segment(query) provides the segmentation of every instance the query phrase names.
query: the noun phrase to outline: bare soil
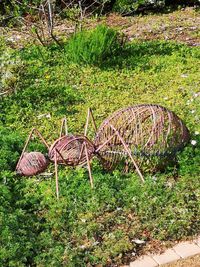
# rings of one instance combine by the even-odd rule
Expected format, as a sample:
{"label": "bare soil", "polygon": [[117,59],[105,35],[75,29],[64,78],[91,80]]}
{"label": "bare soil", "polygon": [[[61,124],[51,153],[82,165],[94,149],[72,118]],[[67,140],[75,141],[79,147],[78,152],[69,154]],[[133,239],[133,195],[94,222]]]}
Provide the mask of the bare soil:
{"label": "bare soil", "polygon": [[[130,41],[135,40],[145,41],[146,40],[171,40],[183,43],[185,43],[190,46],[200,46],[200,12],[194,8],[190,7],[165,14],[157,14],[138,16],[123,17],[120,15],[113,13],[99,19],[86,19],[83,24],[83,28],[92,28],[101,23],[105,23],[109,26],[113,27],[124,33]],[[0,35],[4,35],[9,45],[15,47],[22,47],[28,43],[38,42],[37,37],[31,29],[31,26],[36,23],[25,18],[25,19],[21,25],[15,28],[0,27]],[[64,20],[56,20],[54,30],[55,36],[59,39],[66,38],[75,31],[75,26],[72,21]],[[44,28],[44,35],[47,35],[47,32]]]}
{"label": "bare soil", "polygon": [[177,261],[177,262],[169,264],[162,265],[162,267],[200,267],[200,255],[195,255],[197,256],[187,258],[187,259]]}

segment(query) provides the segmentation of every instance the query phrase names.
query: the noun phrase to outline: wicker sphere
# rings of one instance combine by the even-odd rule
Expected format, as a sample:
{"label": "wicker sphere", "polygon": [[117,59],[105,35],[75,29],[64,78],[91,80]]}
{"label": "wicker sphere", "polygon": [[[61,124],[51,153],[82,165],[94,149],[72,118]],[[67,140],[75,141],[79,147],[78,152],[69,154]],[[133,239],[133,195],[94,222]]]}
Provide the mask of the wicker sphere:
{"label": "wicker sphere", "polygon": [[[170,157],[186,145],[190,138],[189,131],[181,119],[173,112],[159,105],[147,104],[141,104],[116,111],[102,123],[96,135],[94,143],[97,150],[102,161],[109,163],[108,166],[112,167],[115,164],[121,160],[128,158],[127,152],[122,143],[117,133],[122,137],[125,143],[135,158],[139,158],[164,157]],[[107,144],[104,147],[103,144]]]}
{"label": "wicker sphere", "polygon": [[87,159],[86,160],[85,146],[86,144],[89,160],[93,156],[94,150],[94,146],[91,141],[88,140],[87,137],[79,135],[67,135],[61,137],[54,142],[51,147],[50,147],[48,156],[50,160],[50,161],[55,162],[55,155],[57,151],[57,162],[58,164],[62,164],[70,166],[75,166],[80,165],[86,163]]}
{"label": "wicker sphere", "polygon": [[31,176],[36,175],[44,171],[47,167],[49,163],[48,161],[42,153],[38,152],[31,152],[27,153],[24,153],[19,165],[16,170],[17,173],[24,176]]}

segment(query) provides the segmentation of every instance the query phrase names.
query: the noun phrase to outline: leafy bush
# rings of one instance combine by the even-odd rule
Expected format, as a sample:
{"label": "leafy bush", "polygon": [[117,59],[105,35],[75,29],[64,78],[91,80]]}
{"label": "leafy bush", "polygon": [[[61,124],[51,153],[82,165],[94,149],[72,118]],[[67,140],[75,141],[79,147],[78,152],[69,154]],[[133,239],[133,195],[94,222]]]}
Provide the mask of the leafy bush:
{"label": "leafy bush", "polygon": [[120,14],[127,15],[132,14],[137,11],[138,12],[152,10],[161,10],[165,7],[171,5],[169,6],[185,5],[198,4],[198,1],[192,0],[187,1],[179,0],[175,1],[167,0],[116,0],[114,3],[113,7],[113,11],[119,12]]}
{"label": "leafy bush", "polygon": [[2,51],[0,58],[0,70],[1,74],[0,87],[0,93],[2,93],[6,91],[11,91],[11,92],[16,89],[17,82],[19,78],[19,73],[23,66],[23,64],[19,57],[20,56],[16,56],[11,49],[4,49],[6,50]]}
{"label": "leafy bush", "polygon": [[165,4],[165,0],[157,1],[159,0],[134,0],[136,1],[128,0],[116,0],[114,6],[113,5],[113,10],[118,12],[122,14],[126,14],[127,15],[139,10],[139,9],[143,8],[144,9],[148,9],[149,7],[154,8],[163,7]]}
{"label": "leafy bush", "polygon": [[1,156],[0,161],[1,170],[14,171],[17,159],[19,158],[20,152],[21,149],[23,144],[22,139],[23,141],[23,136],[18,132],[12,132],[12,130],[11,129],[0,126],[0,137],[1,135],[0,144],[0,152]]}
{"label": "leafy bush", "polygon": [[12,0],[7,0],[0,3],[0,15],[10,15],[21,16],[27,13],[31,13],[31,12],[35,11],[34,8],[33,9],[29,7],[37,7],[38,7],[41,2],[40,0],[34,0],[30,1],[26,0],[21,0],[17,2]]}
{"label": "leafy bush", "polygon": [[83,31],[76,34],[69,41],[66,47],[67,52],[68,56],[73,62],[81,64],[83,63],[101,65],[107,57],[111,57],[115,54],[119,52],[122,42],[119,38],[119,34],[114,30],[103,25],[98,25],[94,30],[88,31]]}

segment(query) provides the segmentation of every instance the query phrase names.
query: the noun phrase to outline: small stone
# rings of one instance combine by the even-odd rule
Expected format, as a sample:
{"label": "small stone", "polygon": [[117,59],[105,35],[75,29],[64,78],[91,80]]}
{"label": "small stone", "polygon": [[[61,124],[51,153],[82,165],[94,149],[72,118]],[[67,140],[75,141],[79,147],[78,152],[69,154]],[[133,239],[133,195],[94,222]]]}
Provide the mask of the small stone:
{"label": "small stone", "polygon": [[153,256],[153,258],[159,265],[164,264],[175,261],[181,258],[173,249],[169,249],[167,250],[163,253],[162,254]]}
{"label": "small stone", "polygon": [[145,257],[142,257],[135,261],[130,263],[130,267],[154,267],[158,266],[158,264],[152,257],[148,256],[143,256]]}
{"label": "small stone", "polygon": [[142,244],[147,243],[143,240],[136,239],[132,241],[137,244]]}
{"label": "small stone", "polygon": [[195,255],[200,253],[200,247],[196,244],[194,242],[190,243],[192,242],[183,242],[177,245],[173,248],[175,252],[183,258],[184,258]]}

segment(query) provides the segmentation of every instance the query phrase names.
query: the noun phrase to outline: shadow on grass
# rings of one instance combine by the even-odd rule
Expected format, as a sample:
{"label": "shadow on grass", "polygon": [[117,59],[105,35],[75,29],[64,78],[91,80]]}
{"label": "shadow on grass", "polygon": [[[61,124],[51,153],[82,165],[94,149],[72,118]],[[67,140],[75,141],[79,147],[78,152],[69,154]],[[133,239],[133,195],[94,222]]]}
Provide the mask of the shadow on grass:
{"label": "shadow on grass", "polygon": [[169,56],[173,54],[174,53],[180,53],[181,54],[183,49],[187,49],[187,46],[183,44],[178,44],[174,42],[158,41],[147,41],[145,42],[137,42],[131,44],[127,44],[126,46],[116,53],[111,56],[112,57],[107,58],[98,65],[101,69],[110,69],[108,68],[114,69],[121,69],[125,68],[134,69],[140,66],[143,70],[147,70],[151,67],[149,63],[150,59],[155,56]]}

